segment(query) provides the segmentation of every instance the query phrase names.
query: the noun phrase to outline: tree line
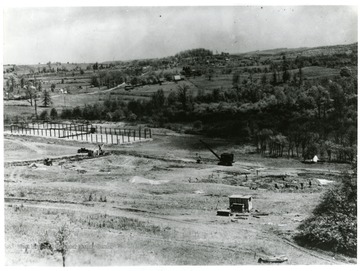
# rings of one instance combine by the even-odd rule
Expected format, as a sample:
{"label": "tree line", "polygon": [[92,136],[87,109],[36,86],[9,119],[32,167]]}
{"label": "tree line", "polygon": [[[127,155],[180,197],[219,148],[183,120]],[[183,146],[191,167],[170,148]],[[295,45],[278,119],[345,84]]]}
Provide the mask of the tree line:
{"label": "tree line", "polygon": [[339,76],[331,80],[326,79],[307,81],[299,85],[284,84],[280,85],[274,85],[269,82],[249,81],[240,83],[237,88],[225,89],[215,89],[211,91],[199,90],[196,95],[191,92],[189,86],[184,84],[179,84],[177,89],[166,95],[161,88],[151,96],[151,100],[135,99],[127,102],[117,99],[109,99],[103,102],[92,105],[79,106],[72,109],[64,109],[58,117],[68,119],[77,119],[119,121],[121,120],[149,122],[156,126],[162,127],[169,123],[197,123],[189,132],[206,134],[210,136],[239,138],[242,142],[251,142],[255,144],[259,153],[266,155],[277,156],[285,155],[298,157],[309,158],[316,154],[329,160],[346,161],[351,161],[355,158],[357,142],[357,79]]}

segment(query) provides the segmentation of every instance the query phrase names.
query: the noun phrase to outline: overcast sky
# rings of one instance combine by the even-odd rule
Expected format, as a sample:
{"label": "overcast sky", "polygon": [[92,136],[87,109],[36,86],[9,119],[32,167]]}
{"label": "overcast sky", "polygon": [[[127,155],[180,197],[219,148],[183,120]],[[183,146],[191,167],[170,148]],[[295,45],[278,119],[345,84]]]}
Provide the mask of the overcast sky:
{"label": "overcast sky", "polygon": [[3,39],[3,64],[31,64],[51,62],[99,62],[111,60],[124,60],[144,58],[153,58],[173,55],[181,51],[200,47],[220,52],[238,53],[265,49],[307,47],[342,44],[357,42],[357,8],[349,6],[294,6],[290,7],[256,6],[218,7],[78,7],[5,8],[3,15],[4,34]]}

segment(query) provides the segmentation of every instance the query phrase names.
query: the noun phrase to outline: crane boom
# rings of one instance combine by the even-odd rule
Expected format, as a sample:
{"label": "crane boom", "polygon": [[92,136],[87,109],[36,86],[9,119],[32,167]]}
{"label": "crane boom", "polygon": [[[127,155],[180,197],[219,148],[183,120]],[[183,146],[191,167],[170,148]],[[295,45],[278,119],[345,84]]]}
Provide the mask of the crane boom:
{"label": "crane boom", "polygon": [[207,147],[219,160],[220,162],[221,160],[221,159],[219,155],[215,153],[212,149],[208,144],[201,140],[198,140]]}

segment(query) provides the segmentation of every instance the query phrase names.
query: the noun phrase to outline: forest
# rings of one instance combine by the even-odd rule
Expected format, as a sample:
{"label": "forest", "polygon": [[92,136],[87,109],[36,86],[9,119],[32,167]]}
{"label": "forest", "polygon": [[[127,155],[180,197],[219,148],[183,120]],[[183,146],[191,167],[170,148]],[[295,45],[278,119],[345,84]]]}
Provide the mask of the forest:
{"label": "forest", "polygon": [[238,138],[240,142],[253,142],[260,153],[267,153],[272,156],[279,156],[286,155],[306,158],[310,158],[315,154],[325,157],[330,161],[352,161],[356,155],[357,133],[357,78],[340,76],[334,78],[308,81],[300,83],[293,82],[281,84],[273,84],[265,78],[254,82],[250,80],[239,82],[231,89],[218,88],[211,91],[201,91],[195,96],[189,91],[189,87],[180,83],[177,89],[166,96],[161,88],[151,96],[149,101],[138,99],[131,100],[127,103],[117,99],[108,99],[101,103],[65,110],[59,115],[65,119],[74,118],[76,119],[118,121],[122,120],[147,122],[159,127],[164,127],[169,123],[193,124],[184,132],[205,134],[209,136],[220,137]]}

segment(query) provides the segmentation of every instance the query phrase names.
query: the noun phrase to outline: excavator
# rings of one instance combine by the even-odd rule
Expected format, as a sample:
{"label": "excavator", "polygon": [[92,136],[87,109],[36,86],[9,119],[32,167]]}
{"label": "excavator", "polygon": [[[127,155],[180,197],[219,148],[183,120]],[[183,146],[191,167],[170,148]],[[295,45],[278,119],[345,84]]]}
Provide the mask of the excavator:
{"label": "excavator", "polygon": [[216,153],[214,151],[208,144],[201,140],[199,140],[202,144],[206,146],[217,158],[219,160],[218,165],[227,166],[232,166],[232,165],[234,162],[234,155],[231,153],[222,153],[220,156]]}

